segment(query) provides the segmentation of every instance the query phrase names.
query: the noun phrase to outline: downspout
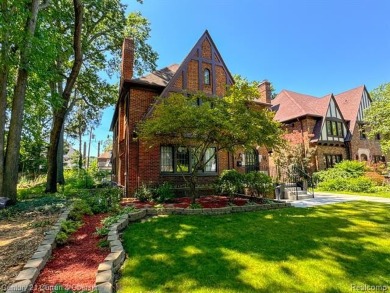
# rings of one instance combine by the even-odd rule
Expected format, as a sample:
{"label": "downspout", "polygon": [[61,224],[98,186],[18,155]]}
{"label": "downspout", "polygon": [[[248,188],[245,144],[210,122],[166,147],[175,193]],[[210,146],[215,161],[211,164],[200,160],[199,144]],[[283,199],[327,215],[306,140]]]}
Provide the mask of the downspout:
{"label": "downspout", "polygon": [[302,143],[303,153],[306,158],[306,151],[304,138],[303,129],[303,124],[302,119],[301,121],[298,117],[298,122],[300,123],[301,127],[301,131]]}

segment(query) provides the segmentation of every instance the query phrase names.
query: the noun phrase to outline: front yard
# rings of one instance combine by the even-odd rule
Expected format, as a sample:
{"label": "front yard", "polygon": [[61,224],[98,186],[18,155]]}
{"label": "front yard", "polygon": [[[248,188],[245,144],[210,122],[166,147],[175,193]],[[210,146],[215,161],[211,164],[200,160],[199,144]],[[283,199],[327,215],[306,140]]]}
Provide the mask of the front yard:
{"label": "front yard", "polygon": [[118,287],[120,292],[322,292],[350,292],[354,287],[363,285],[390,286],[390,205],[364,202],[353,202],[306,209],[291,208],[280,210],[218,216],[175,216],[151,218],[147,221],[132,225],[124,232],[124,245],[129,257],[124,265]]}

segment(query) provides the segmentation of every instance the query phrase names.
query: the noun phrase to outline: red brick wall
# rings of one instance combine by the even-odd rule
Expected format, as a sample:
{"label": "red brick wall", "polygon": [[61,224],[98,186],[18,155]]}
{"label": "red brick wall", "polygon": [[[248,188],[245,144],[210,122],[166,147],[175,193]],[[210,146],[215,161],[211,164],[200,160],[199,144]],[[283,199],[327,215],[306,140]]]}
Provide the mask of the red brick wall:
{"label": "red brick wall", "polygon": [[[138,186],[143,183],[155,183],[170,180],[177,182],[182,181],[181,176],[162,176],[160,173],[160,150],[159,146],[152,148],[147,147],[140,140],[133,140],[132,135],[134,129],[137,124],[144,116],[150,105],[159,93],[146,89],[130,89],[130,103],[129,124],[124,124],[125,110],[125,104],[122,100],[118,106],[119,134],[116,143],[118,146],[118,152],[114,151],[114,155],[118,158],[117,162],[118,176],[119,182],[124,184],[124,174],[127,173],[127,185],[129,194],[132,194]],[[216,94],[220,96],[224,96],[226,89],[226,83],[227,77],[223,66],[215,65],[215,71],[213,75],[211,61],[213,57],[211,43],[206,39],[196,53],[194,58],[205,58],[201,63],[194,59],[189,61],[184,71],[187,76],[180,76],[174,83],[175,90],[179,89],[183,89],[185,77],[187,81],[187,88],[183,90],[196,92],[202,90],[208,94],[212,94],[214,88]],[[123,46],[123,54],[122,75],[128,77],[132,71],[133,56],[131,44],[125,42]],[[220,172],[225,169],[234,164],[231,157],[229,161],[228,152],[220,152],[218,155],[218,171]],[[210,85],[204,85],[203,82],[199,81],[199,77],[203,78],[203,73],[206,68],[210,70]],[[201,176],[201,181],[210,182],[215,180],[217,176]],[[124,151],[120,150],[119,142],[127,143]],[[126,170],[124,169],[125,163],[126,161]],[[202,89],[199,84],[203,84]]]}
{"label": "red brick wall", "polygon": [[360,137],[358,124],[356,123],[353,133],[353,137],[351,143],[351,153],[352,159],[355,159],[359,152],[359,149],[368,149],[369,151],[369,155],[368,160],[371,161],[374,155],[382,155],[382,152],[380,146],[380,141],[373,139],[369,139],[361,140]]}
{"label": "red brick wall", "polygon": [[130,80],[133,76],[133,72],[134,54],[134,43],[133,39],[127,38],[125,38],[122,47],[122,66],[121,71],[122,75],[122,79]]}
{"label": "red brick wall", "polygon": [[215,66],[216,74],[216,82],[217,80],[216,89],[216,94],[219,96],[224,96],[226,92],[226,79],[227,77],[223,67],[219,66]]}
{"label": "red brick wall", "polygon": [[259,98],[257,99],[256,100],[260,102],[267,103],[271,103],[271,86],[270,82],[266,81],[264,81],[260,83],[258,88],[259,92]]}
{"label": "red brick wall", "polygon": [[149,152],[151,151],[146,147],[142,147],[142,142],[133,139],[133,132],[137,124],[149,109],[150,105],[154,100],[158,93],[154,91],[145,89],[131,89],[130,93],[129,122],[127,132],[129,136],[127,150],[127,184],[129,194],[133,193],[143,179],[151,174],[148,168],[151,168],[150,162],[146,167],[145,162],[145,158],[149,158],[151,162],[155,162],[159,165],[159,160],[156,161],[155,157],[150,158]]}
{"label": "red brick wall", "polygon": [[319,145],[317,146],[316,157],[316,166],[318,170],[322,170],[326,169],[326,166],[325,155],[342,155],[343,160],[347,159],[347,155],[346,148],[342,146],[329,146]]}
{"label": "red brick wall", "polygon": [[210,42],[206,39],[202,44],[202,57],[210,60],[212,59],[211,46]]}
{"label": "red brick wall", "polygon": [[189,91],[197,91],[199,90],[198,75],[198,62],[195,60],[191,60],[188,65],[187,78],[187,86]]}

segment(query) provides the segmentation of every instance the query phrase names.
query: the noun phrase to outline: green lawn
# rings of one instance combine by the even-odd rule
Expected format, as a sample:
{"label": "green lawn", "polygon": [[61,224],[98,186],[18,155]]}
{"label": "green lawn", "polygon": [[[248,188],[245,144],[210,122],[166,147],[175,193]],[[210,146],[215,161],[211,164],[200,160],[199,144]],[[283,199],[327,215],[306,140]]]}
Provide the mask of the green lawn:
{"label": "green lawn", "polygon": [[350,292],[353,285],[390,285],[390,205],[361,202],[353,202],[306,209],[293,208],[218,216],[172,216],[153,218],[146,222],[133,224],[124,233],[124,245],[129,257],[124,264],[119,284],[119,292]]}

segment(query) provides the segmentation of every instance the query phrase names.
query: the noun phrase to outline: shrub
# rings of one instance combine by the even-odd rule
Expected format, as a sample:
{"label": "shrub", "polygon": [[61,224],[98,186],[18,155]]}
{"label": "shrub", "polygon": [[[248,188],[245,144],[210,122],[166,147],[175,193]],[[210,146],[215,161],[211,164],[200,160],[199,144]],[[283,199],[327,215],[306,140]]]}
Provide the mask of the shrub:
{"label": "shrub", "polygon": [[82,219],[83,215],[91,215],[93,214],[91,208],[85,200],[81,199],[76,199],[73,201],[73,205],[72,209],[69,214],[69,218],[76,221],[80,221]]}
{"label": "shrub", "polygon": [[62,231],[61,231],[57,234],[56,239],[57,244],[62,245],[66,244],[68,242],[68,238],[69,238],[68,234]]}
{"label": "shrub", "polygon": [[72,221],[66,220],[61,223],[61,230],[66,233],[69,234],[71,234],[75,232],[82,225],[81,222],[77,221]]}
{"label": "shrub", "polygon": [[94,214],[103,213],[111,211],[119,210],[119,205],[122,195],[122,189],[115,187],[110,188],[104,188],[85,191],[77,195],[82,199],[87,202],[91,209]]}
{"label": "shrub", "polygon": [[370,179],[378,186],[380,186],[384,184],[385,180],[384,176],[381,175],[376,172],[366,172],[365,171],[364,176]]}
{"label": "shrub", "polygon": [[68,189],[76,189],[89,188],[93,188],[95,184],[95,183],[92,176],[85,170],[72,169],[68,170],[64,170],[64,176],[66,184]]}
{"label": "shrub", "polygon": [[152,188],[148,187],[147,185],[143,183],[141,187],[137,189],[134,195],[134,196],[142,202],[149,201],[153,201],[153,192]]}
{"label": "shrub", "polygon": [[78,221],[67,220],[62,222],[61,223],[61,228],[59,232],[56,237],[56,241],[58,243],[56,244],[63,245],[67,243],[69,239],[69,235],[77,231],[77,229],[81,227],[82,223]]}
{"label": "shrub", "polygon": [[349,180],[348,185],[348,191],[357,192],[373,192],[375,184],[374,183],[370,178],[364,177],[356,177],[358,178],[353,178]]}
{"label": "shrub", "polygon": [[313,179],[317,182],[322,182],[327,181],[332,179],[343,178],[356,178],[361,176],[365,173],[366,166],[364,162],[344,160],[338,163],[332,168],[314,173]]}
{"label": "shrub", "polygon": [[340,191],[363,192],[375,192],[374,186],[375,185],[371,179],[361,176],[356,178],[337,178],[322,182],[318,184],[318,188],[322,190],[331,191]]}
{"label": "shrub", "polygon": [[202,209],[203,207],[198,203],[191,203],[188,208],[191,209]]}
{"label": "shrub", "polygon": [[234,169],[230,169],[232,170],[224,170],[221,174],[219,178],[216,183],[216,188],[219,193],[228,195],[231,197],[235,194],[236,194],[242,191],[243,185],[243,175]]}
{"label": "shrub", "polygon": [[156,201],[160,203],[167,202],[171,200],[175,197],[174,194],[171,183],[165,182],[163,184],[159,186],[155,189],[155,193]]}
{"label": "shrub", "polygon": [[100,228],[96,228],[96,234],[101,237],[106,236],[107,236],[109,231],[108,227],[104,226]]}
{"label": "shrub", "polygon": [[245,174],[244,178],[244,182],[245,186],[249,189],[252,195],[257,196],[265,196],[273,192],[273,187],[272,178],[264,173],[260,172],[253,171],[246,174]]}

